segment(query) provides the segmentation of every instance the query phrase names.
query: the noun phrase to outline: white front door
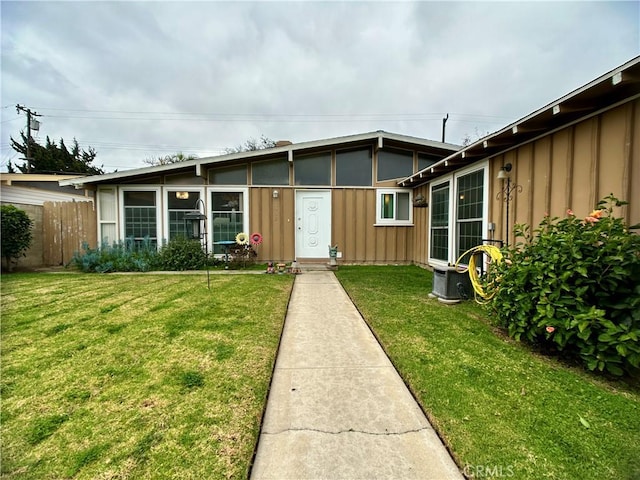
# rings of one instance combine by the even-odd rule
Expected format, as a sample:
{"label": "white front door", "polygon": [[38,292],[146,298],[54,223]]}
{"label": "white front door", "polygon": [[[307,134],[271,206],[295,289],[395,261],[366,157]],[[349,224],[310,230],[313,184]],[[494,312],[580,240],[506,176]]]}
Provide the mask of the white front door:
{"label": "white front door", "polygon": [[324,191],[298,190],[296,194],[296,258],[329,258],[329,246],[331,242],[331,191]]}

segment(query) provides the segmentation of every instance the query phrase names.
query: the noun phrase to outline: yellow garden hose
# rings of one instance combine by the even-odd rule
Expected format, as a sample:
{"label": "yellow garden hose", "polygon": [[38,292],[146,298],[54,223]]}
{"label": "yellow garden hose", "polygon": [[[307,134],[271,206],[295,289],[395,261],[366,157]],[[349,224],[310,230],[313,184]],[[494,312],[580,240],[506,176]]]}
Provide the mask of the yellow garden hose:
{"label": "yellow garden hose", "polygon": [[[491,245],[479,245],[468,250],[460,256],[456,262],[455,267],[457,272],[462,273],[469,272],[469,277],[475,293],[475,298],[478,303],[483,303],[483,301],[479,300],[479,297],[486,301],[491,299],[495,293],[489,293],[485,292],[479,279],[478,272],[476,265],[476,253],[482,252],[488,255],[492,262],[501,262],[503,257],[499,248]],[[458,268],[459,263],[467,254],[471,254],[468,266],[461,269]]]}

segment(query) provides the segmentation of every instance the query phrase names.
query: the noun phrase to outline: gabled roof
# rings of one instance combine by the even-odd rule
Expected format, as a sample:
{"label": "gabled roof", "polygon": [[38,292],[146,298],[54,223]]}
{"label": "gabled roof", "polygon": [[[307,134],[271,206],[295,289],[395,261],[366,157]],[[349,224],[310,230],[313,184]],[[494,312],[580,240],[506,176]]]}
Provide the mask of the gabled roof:
{"label": "gabled roof", "polygon": [[398,181],[398,185],[405,187],[414,187],[424,184],[433,179],[484,158],[489,158],[594,114],[635,98],[640,98],[640,56],[639,56],[566,95],[546,105],[540,109],[501,129],[476,141],[432,165],[402,180]]}
{"label": "gabled roof", "polygon": [[261,150],[251,151],[201,158],[165,165],[140,168],[124,171],[64,180],[59,183],[64,186],[73,185],[79,188],[83,185],[107,183],[117,183],[123,181],[131,182],[138,178],[167,174],[195,172],[195,176],[201,176],[202,169],[210,166],[247,160],[256,160],[274,158],[285,156],[291,158],[294,152],[318,151],[327,148],[346,148],[376,141],[378,145],[399,146],[410,146],[427,152],[445,156],[460,149],[459,145],[439,142],[416,137],[386,132],[379,129],[379,131],[306,142],[289,144]]}

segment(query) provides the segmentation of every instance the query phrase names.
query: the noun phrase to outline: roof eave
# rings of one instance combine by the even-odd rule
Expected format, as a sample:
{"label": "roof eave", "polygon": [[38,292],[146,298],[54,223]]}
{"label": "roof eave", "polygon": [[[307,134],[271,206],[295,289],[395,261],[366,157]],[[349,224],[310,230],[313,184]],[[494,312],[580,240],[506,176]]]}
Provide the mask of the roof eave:
{"label": "roof eave", "polygon": [[[627,86],[631,84],[640,82],[640,56],[639,56],[577,89],[497,131],[474,142],[434,164],[410,176],[398,181],[398,185],[404,187],[417,187],[426,183],[433,179],[484,158],[490,158],[536,138],[545,133],[555,130],[601,110],[603,106],[597,101],[602,97],[612,98],[609,108],[636,98],[640,95],[628,95],[626,90],[622,90],[622,94],[616,103],[615,91],[619,85]],[[590,92],[597,92],[593,97]],[[596,95],[599,89],[603,92]]]}
{"label": "roof eave", "polygon": [[126,178],[130,179],[137,176],[143,176],[148,177],[178,170],[189,170],[193,168],[196,176],[201,176],[201,171],[204,166],[220,163],[266,156],[276,156],[280,154],[288,155],[292,152],[299,151],[320,149],[324,147],[337,147],[380,139],[412,144],[419,147],[432,148],[451,152],[458,151],[461,147],[456,145],[381,131],[366,133],[298,143],[252,151],[247,151],[211,157],[206,157],[165,165],[138,168],[121,172],[116,172],[59,181],[61,186],[75,186],[79,188],[83,185],[89,184],[108,183]]}

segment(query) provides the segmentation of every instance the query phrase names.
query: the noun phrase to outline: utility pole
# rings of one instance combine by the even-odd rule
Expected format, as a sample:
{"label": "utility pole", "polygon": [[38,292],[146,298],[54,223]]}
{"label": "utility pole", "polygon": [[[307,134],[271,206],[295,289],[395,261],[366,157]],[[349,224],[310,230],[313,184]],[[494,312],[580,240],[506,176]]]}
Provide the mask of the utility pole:
{"label": "utility pole", "polygon": [[442,120],[442,143],[445,143],[445,135],[446,123],[449,117],[449,115],[447,112],[446,117],[445,116]]}
{"label": "utility pole", "polygon": [[[31,169],[31,145],[32,116],[37,117],[41,116],[41,115],[17,103],[16,107],[17,113],[24,112],[27,116],[27,139],[26,152],[27,172],[30,173]],[[39,130],[39,123],[34,118],[35,125],[33,130]]]}

